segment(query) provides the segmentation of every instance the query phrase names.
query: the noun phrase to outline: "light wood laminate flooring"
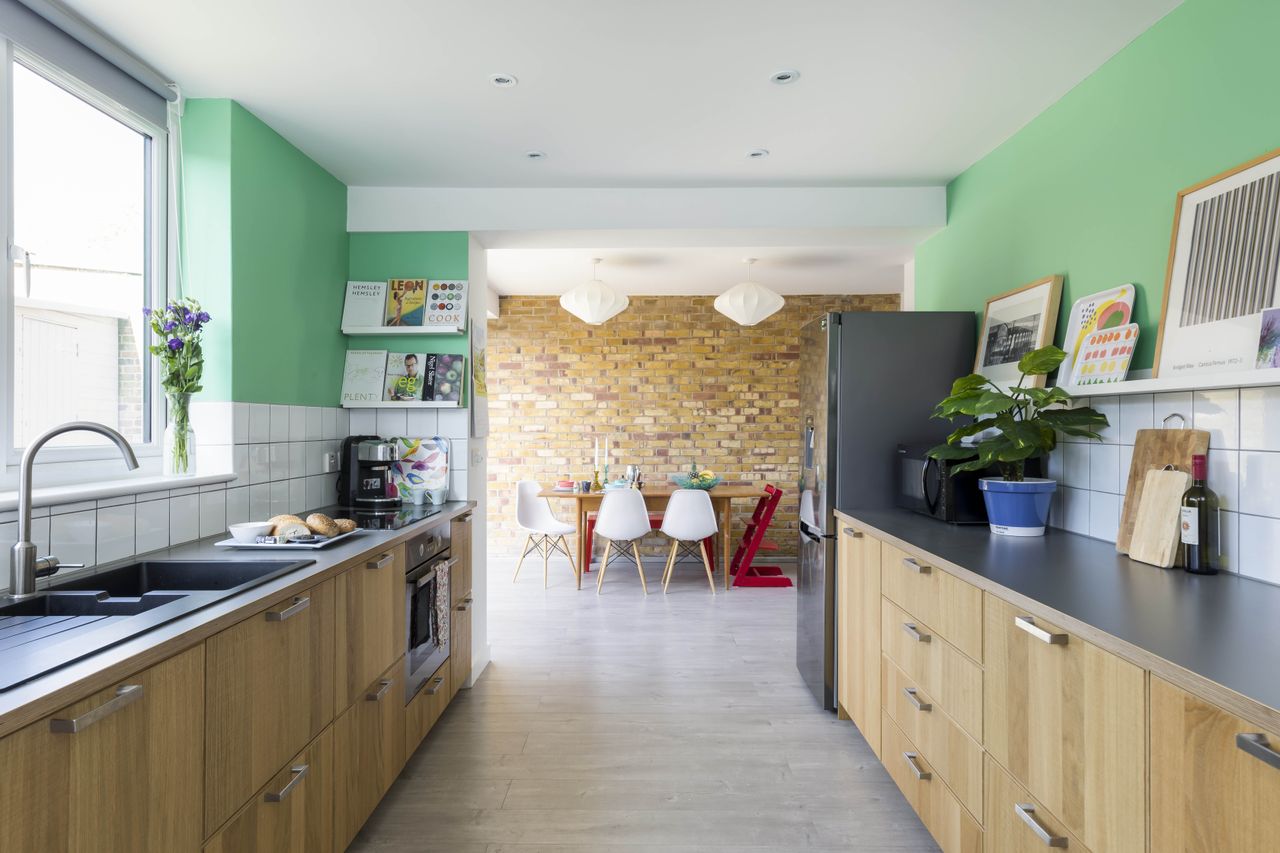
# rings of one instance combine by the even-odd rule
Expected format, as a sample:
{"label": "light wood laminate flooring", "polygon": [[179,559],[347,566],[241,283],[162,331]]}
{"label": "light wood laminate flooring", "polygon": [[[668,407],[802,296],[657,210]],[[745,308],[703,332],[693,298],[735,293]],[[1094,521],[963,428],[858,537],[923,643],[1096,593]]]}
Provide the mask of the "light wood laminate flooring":
{"label": "light wood laminate flooring", "polygon": [[853,726],[819,709],[794,668],[795,589],[737,589],[711,597],[701,565],[679,564],[667,595],[661,594],[661,564],[646,565],[650,596],[642,596],[634,565],[620,561],[610,566],[602,595],[596,595],[594,571],[578,591],[562,557],[551,566],[551,587],[543,591],[540,561],[527,560],[517,585],[510,580],[514,561],[491,561],[489,624],[493,661],[474,688],[460,692],[350,848],[371,853],[626,853],[894,851],[936,851],[933,841]]}

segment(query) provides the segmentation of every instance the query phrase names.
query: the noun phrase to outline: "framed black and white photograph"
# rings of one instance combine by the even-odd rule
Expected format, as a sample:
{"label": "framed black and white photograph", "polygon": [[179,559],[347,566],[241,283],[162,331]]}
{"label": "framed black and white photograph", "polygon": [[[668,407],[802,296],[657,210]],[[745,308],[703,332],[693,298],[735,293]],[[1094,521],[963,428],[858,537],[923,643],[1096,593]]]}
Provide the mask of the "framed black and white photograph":
{"label": "framed black and white photograph", "polygon": [[[975,370],[998,384],[1016,384],[1020,376],[1017,364],[1023,355],[1052,343],[1056,324],[1063,280],[1061,276],[1051,276],[988,299],[986,303],[975,366]],[[1045,376],[1034,377],[1039,386],[1043,385]]]}
{"label": "framed black and white photograph", "polygon": [[1178,193],[1154,370],[1157,377],[1250,370],[1260,365],[1259,345],[1265,311],[1277,306],[1277,273],[1280,268],[1280,151],[1275,151]]}

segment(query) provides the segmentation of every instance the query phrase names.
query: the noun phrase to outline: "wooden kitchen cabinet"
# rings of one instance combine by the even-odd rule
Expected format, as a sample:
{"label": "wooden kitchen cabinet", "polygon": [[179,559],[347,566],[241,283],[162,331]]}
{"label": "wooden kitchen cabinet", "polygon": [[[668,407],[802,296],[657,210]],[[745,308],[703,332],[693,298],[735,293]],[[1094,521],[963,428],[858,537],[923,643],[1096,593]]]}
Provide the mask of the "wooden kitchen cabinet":
{"label": "wooden kitchen cabinet", "polygon": [[334,834],[336,849],[344,851],[398,775],[404,764],[406,727],[404,693],[404,665],[401,657],[364,688],[359,697],[334,723]]}
{"label": "wooden kitchen cabinet", "polygon": [[880,663],[881,655],[881,601],[880,542],[842,522],[838,538],[837,615],[837,691],[839,707],[855,724],[876,755],[880,755],[881,723]]}
{"label": "wooden kitchen cabinet", "polygon": [[1184,851],[1262,853],[1276,850],[1280,842],[1280,733],[1264,730],[1153,675],[1150,686],[1151,812],[1150,818],[1151,850],[1169,853]]}
{"label": "wooden kitchen cabinet", "polygon": [[380,676],[405,651],[406,631],[404,546],[399,546],[384,552],[376,553],[354,565],[335,580],[336,616],[335,636],[336,714],[360,699],[368,685]]}
{"label": "wooden kitchen cabinet", "polygon": [[437,670],[407,705],[405,709],[406,734],[405,746],[406,760],[418,747],[442,714],[453,694],[450,683],[451,677],[451,662],[446,660]]}
{"label": "wooden kitchen cabinet", "polygon": [[0,740],[0,764],[8,781],[0,790],[0,850],[47,853],[114,850],[171,852],[199,850],[201,839],[204,707],[204,646],[197,646],[128,678]]}
{"label": "wooden kitchen cabinet", "polygon": [[326,727],[319,737],[293,758],[204,846],[205,853],[330,853],[333,849],[333,802],[334,780],[333,727]]}
{"label": "wooden kitchen cabinet", "polygon": [[450,593],[451,605],[455,606],[465,598],[470,597],[473,591],[472,541],[473,529],[472,516],[468,514],[451,521],[450,542],[450,555],[456,560],[450,574]]}
{"label": "wooden kitchen cabinet", "polygon": [[1147,770],[1146,751],[1146,671],[994,596],[987,595],[984,639],[986,651],[984,744],[994,758],[1094,853],[1127,853],[1146,849]]}
{"label": "wooden kitchen cabinet", "polygon": [[977,740],[981,740],[983,723],[983,669],[936,634],[931,626],[912,617],[887,599],[882,599],[881,642],[883,653],[916,685],[926,693],[961,727]]}
{"label": "wooden kitchen cabinet", "polygon": [[334,672],[333,655],[334,581],[328,581],[301,593],[278,600],[265,610],[211,637],[207,642],[206,695],[207,705],[205,807],[205,834],[214,832],[333,719]]}
{"label": "wooden kitchen cabinet", "polygon": [[450,622],[449,662],[450,668],[450,698],[456,695],[457,691],[466,685],[470,677],[472,661],[472,619],[474,602],[469,593],[453,607]]}
{"label": "wooden kitchen cabinet", "polygon": [[928,760],[885,713],[882,722],[883,763],[889,774],[944,853],[980,853],[983,849],[983,832],[979,821],[967,811],[941,778]]}
{"label": "wooden kitchen cabinet", "polygon": [[987,849],[996,853],[1039,853],[1047,848],[1057,848],[1088,853],[1087,849],[1063,824],[1059,819],[1038,802],[1003,769],[988,756],[986,763],[987,808],[984,820]]}
{"label": "wooden kitchen cabinet", "polygon": [[983,661],[982,590],[931,564],[926,559],[914,556],[885,542],[881,549],[882,584],[884,596],[912,616],[928,624],[953,646],[977,662]]}

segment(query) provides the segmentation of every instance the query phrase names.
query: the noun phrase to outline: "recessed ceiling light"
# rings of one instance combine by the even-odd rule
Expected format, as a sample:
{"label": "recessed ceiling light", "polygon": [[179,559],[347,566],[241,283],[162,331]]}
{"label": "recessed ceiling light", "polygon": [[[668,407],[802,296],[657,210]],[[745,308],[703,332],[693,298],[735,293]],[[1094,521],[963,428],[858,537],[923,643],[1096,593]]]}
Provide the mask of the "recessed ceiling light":
{"label": "recessed ceiling light", "polygon": [[510,88],[515,87],[518,83],[517,76],[509,74],[498,73],[490,75],[490,81],[495,87],[502,88]]}
{"label": "recessed ceiling light", "polygon": [[771,82],[780,85],[785,85],[795,82],[801,76],[799,71],[792,69],[784,69],[774,72],[770,77]]}
{"label": "recessed ceiling light", "polygon": [[545,152],[538,150],[529,150],[531,151],[526,151],[524,155],[527,160],[541,160],[546,158],[547,156]]}
{"label": "recessed ceiling light", "polygon": [[770,153],[767,149],[762,148],[750,149],[746,154],[747,158],[752,159],[762,159],[768,157]]}

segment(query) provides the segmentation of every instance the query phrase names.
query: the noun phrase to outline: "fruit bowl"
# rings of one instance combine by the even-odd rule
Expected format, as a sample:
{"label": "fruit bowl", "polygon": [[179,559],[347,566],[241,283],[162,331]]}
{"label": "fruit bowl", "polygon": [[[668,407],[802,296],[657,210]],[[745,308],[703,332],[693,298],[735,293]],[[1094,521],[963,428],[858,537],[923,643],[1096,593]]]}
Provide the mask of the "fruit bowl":
{"label": "fruit bowl", "polygon": [[673,474],[670,480],[682,489],[694,489],[709,490],[722,483],[722,478],[715,475],[702,475],[694,476],[687,473],[681,474]]}

